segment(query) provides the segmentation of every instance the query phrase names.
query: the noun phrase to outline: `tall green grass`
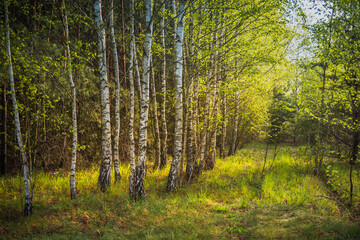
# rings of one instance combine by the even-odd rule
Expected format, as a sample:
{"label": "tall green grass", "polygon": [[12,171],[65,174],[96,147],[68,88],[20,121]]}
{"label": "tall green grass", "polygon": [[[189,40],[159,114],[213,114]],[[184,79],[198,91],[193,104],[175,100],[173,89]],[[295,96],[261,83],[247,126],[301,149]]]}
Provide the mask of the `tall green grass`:
{"label": "tall green grass", "polygon": [[331,199],[329,185],[311,175],[311,164],[301,154],[301,149],[283,145],[273,162],[274,151],[270,150],[265,170],[262,174],[265,144],[254,144],[242,149],[235,155],[222,160],[218,158],[215,170],[206,172],[190,184],[185,184],[175,193],[164,192],[169,168],[153,171],[149,166],[145,182],[146,194],[146,201],[133,202],[128,197],[128,185],[129,165],[123,163],[120,168],[122,179],[120,183],[113,184],[106,193],[101,193],[97,188],[98,166],[78,171],[76,177],[78,193],[78,198],[72,201],[69,197],[69,174],[64,171],[54,175],[42,172],[34,173],[34,214],[29,217],[22,217],[22,183],[21,176],[5,177],[0,178],[0,238],[9,239],[131,239],[258,239],[351,239],[360,238],[360,231],[356,222],[351,222],[337,202]]}

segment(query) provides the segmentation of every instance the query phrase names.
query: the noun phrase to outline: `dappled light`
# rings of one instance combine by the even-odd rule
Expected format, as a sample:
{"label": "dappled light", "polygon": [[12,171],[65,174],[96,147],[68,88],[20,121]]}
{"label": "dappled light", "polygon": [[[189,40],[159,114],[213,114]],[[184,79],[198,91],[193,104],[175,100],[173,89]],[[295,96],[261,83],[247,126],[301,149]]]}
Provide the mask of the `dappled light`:
{"label": "dappled light", "polygon": [[352,0],[195,0],[96,0],[60,1],[38,0],[30,1],[4,0],[0,5],[0,38],[3,43],[0,53],[0,217],[0,239],[337,239],[360,239],[360,79],[360,2]]}

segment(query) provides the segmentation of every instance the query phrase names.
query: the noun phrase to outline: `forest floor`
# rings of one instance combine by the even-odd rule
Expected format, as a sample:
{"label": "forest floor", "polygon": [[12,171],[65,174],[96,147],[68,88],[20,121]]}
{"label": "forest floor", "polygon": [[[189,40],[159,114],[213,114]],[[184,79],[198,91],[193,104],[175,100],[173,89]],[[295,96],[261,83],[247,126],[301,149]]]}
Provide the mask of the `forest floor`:
{"label": "forest floor", "polygon": [[[121,165],[122,182],[114,185],[105,193],[101,193],[97,188],[98,167],[79,171],[77,175],[78,199],[69,200],[69,173],[50,174],[38,173],[34,175],[34,184],[33,215],[29,217],[22,216],[22,206],[23,202],[22,187],[23,182],[20,176],[0,178],[0,239],[157,239],[360,239],[360,224],[340,202],[341,198],[335,199],[333,186],[345,184],[335,180],[337,175],[345,174],[340,167],[327,172],[327,183],[313,176],[310,162],[304,154],[304,147],[281,146],[274,161],[274,151],[269,151],[266,169],[262,175],[265,149],[265,144],[253,144],[238,151],[236,155],[222,160],[218,159],[215,170],[206,172],[192,183],[183,185],[176,193],[164,192],[169,167],[162,170],[153,171],[149,166],[146,181],[146,201],[131,202],[128,197],[128,183],[129,165]],[[358,175],[356,173],[356,193],[360,189]],[[355,197],[355,205],[359,204],[359,198]]]}

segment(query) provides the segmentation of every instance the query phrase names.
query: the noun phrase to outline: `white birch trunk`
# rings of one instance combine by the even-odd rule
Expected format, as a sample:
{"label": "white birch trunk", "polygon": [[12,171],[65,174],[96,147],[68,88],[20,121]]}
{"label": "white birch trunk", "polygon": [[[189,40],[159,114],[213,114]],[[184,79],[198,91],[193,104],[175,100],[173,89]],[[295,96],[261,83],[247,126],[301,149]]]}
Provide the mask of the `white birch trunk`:
{"label": "white birch trunk", "polygon": [[166,61],[166,51],[165,30],[165,12],[166,14],[165,4],[163,4],[163,8],[162,11],[164,15],[163,15],[160,26],[161,28],[161,39],[163,51],[162,74],[162,80],[161,91],[163,98],[162,97],[161,112],[161,120],[162,124],[161,139],[161,152],[160,156],[161,160],[160,167],[161,168],[165,167],[167,163],[167,133],[166,112]]}
{"label": "white birch trunk", "polygon": [[[190,84],[188,92],[188,112],[187,127],[188,137],[186,155],[187,164],[186,165],[186,173],[185,177],[187,182],[190,182],[197,164],[196,163],[196,132],[195,111],[196,107],[195,98],[195,91],[194,82],[196,82],[196,78],[192,77],[190,80]],[[188,75],[190,75],[191,70],[195,67],[194,60],[192,44],[193,46],[193,23],[190,21],[193,21],[192,15],[190,11],[190,19],[188,39],[188,46],[184,49],[188,49],[187,58],[188,58],[187,65],[186,63]]]}
{"label": "white birch trunk", "polygon": [[101,101],[102,142],[101,161],[100,172],[98,182],[101,190],[105,191],[111,182],[112,153],[111,142],[110,110],[109,91],[107,74],[106,57],[106,44],[105,27],[103,23],[101,9],[101,0],[95,0],[94,8],[95,12],[95,23],[97,24],[98,32],[98,49],[100,57],[99,62],[100,79]]}
{"label": "white birch trunk", "polygon": [[223,124],[222,128],[221,145],[221,151],[220,156],[221,158],[225,158],[225,146],[226,140],[227,122],[227,103],[226,92],[224,92],[223,95],[223,103],[222,101],[223,107]]}
{"label": "white birch trunk", "polygon": [[113,0],[111,2],[110,23],[111,33],[111,37],[113,49],[114,58],[115,78],[115,126],[114,147],[114,163],[115,181],[120,181],[121,177],[119,169],[119,148],[120,126],[120,83],[119,68],[119,64],[117,48],[115,37],[114,24],[113,4]]}
{"label": "white birch trunk", "polygon": [[238,132],[239,113],[239,95],[240,95],[239,91],[236,91],[235,106],[235,116],[234,131],[233,135],[232,144],[229,153],[229,155],[234,155],[236,151],[236,144]]}
{"label": "white birch trunk", "polygon": [[212,109],[213,113],[211,114],[212,118],[211,132],[210,147],[209,155],[207,159],[206,168],[207,170],[211,170],[215,167],[216,157],[216,145],[217,131],[218,123],[217,119],[218,107],[218,93],[219,95],[218,88],[218,87],[217,64],[215,60],[214,65],[215,63],[214,70],[214,85],[212,103]]}
{"label": "white birch trunk", "polygon": [[[204,169],[206,163],[206,159],[208,155],[208,151],[210,142],[210,133],[209,129],[210,121],[209,117],[210,115],[210,98],[211,80],[213,72],[214,60],[214,55],[215,54],[211,53],[210,58],[210,63],[208,75],[208,79],[206,85],[205,99],[204,116],[204,122],[202,132],[202,138],[200,144],[200,157],[198,173],[200,175]],[[214,34],[211,37],[209,49],[209,51],[211,51],[213,46],[214,46],[213,41],[214,41],[215,31],[214,30]],[[210,19],[213,19],[212,13],[210,13]]]}
{"label": "white birch trunk", "polygon": [[160,164],[161,143],[160,136],[159,124],[158,115],[157,97],[156,92],[155,80],[154,67],[152,57],[151,58],[151,74],[152,72],[151,87],[152,95],[154,114],[155,136],[155,151],[156,149],[155,158],[154,169],[158,169]]}
{"label": "white birch trunk", "polygon": [[211,126],[211,130],[209,130],[211,134],[210,142],[210,146],[209,155],[206,160],[206,169],[209,170],[213,169],[215,165],[216,157],[216,146],[217,128],[218,120],[217,122],[218,102],[218,88],[219,90],[218,83],[219,83],[218,78],[218,53],[217,49],[219,44],[217,35],[219,18],[218,17],[218,13],[215,13],[215,28],[214,35],[213,39],[214,39],[213,45],[215,48],[214,58],[213,63],[214,72],[213,76],[214,80],[213,85],[212,108],[211,121],[212,119]]}
{"label": "white birch trunk", "polygon": [[27,160],[25,149],[23,145],[21,131],[20,121],[17,102],[16,98],[15,87],[14,76],[13,72],[11,52],[10,39],[9,19],[8,12],[7,2],[8,1],[4,0],[5,15],[6,35],[6,45],[8,57],[9,74],[11,91],[12,98],[14,110],[15,123],[16,131],[16,135],[21,154],[24,176],[24,184],[25,198],[24,215],[28,216],[32,214],[32,200],[30,192],[30,187],[28,171]]}
{"label": "white birch trunk", "polygon": [[144,44],[143,63],[143,69],[141,85],[141,90],[142,94],[140,104],[139,144],[139,150],[136,168],[135,179],[135,189],[133,198],[136,200],[143,198],[145,198],[145,190],[144,185],[146,169],[147,138],[148,115],[149,99],[149,87],[150,65],[150,59],[152,40],[152,0],[147,0],[145,4],[146,6],[146,28]]}
{"label": "white birch trunk", "polygon": [[133,47],[133,62],[134,60],[133,64],[135,64],[135,69],[137,77],[136,80],[137,80],[136,82],[138,90],[139,96],[139,101],[142,97],[141,82],[141,77],[139,69],[139,66],[137,58],[137,51],[135,42],[135,38],[134,36]]}
{"label": "white birch trunk", "polygon": [[73,78],[72,71],[72,65],[70,45],[69,40],[69,36],[68,23],[65,4],[64,0],[62,2],[62,8],[64,17],[65,25],[66,44],[67,50],[68,73],[70,86],[71,86],[72,102],[72,125],[73,129],[72,150],[71,164],[70,173],[70,193],[71,199],[76,199],[76,190],[75,173],[76,169],[77,151],[77,121],[76,98],[76,89]]}
{"label": "white birch trunk", "polygon": [[135,103],[134,86],[134,78],[133,74],[134,62],[133,64],[134,58],[134,51],[136,51],[134,48],[134,44],[135,40],[134,35],[134,0],[130,0],[130,17],[131,21],[130,26],[130,48],[129,71],[130,94],[130,116],[129,129],[130,151],[130,164],[129,187],[129,194],[130,198],[134,198],[135,168],[135,150],[134,129],[134,107]]}
{"label": "white birch trunk", "polygon": [[191,177],[192,179],[194,169],[196,165],[196,151],[195,140],[196,130],[194,114],[194,102],[193,100],[194,84],[192,80],[189,87],[188,106],[188,117],[187,126],[188,138],[186,160],[187,158],[186,171],[186,181],[190,183]]}
{"label": "white birch trunk", "polygon": [[[183,119],[182,141],[182,148],[181,155],[179,163],[179,176],[178,187],[181,187],[183,183],[184,173],[183,169],[184,167],[184,160],[188,145],[187,136],[187,123],[189,118],[188,114],[189,114],[187,101],[190,101],[190,95],[188,90],[182,90],[182,99],[184,99],[182,102],[182,109]],[[182,71],[183,71],[182,81],[182,85],[185,86],[185,81],[183,80],[187,77],[186,73],[187,59],[185,58],[185,54],[183,53],[183,67]],[[186,49],[186,44],[184,40],[183,41],[183,51]]]}
{"label": "white birch trunk", "polygon": [[172,191],[176,190],[178,183],[179,162],[182,156],[182,141],[183,119],[183,113],[182,90],[182,86],[183,64],[183,43],[184,31],[183,21],[185,10],[185,0],[180,0],[179,7],[179,13],[177,26],[176,39],[176,74],[175,78],[176,80],[175,103],[175,150],[168,178],[167,187],[167,191]]}

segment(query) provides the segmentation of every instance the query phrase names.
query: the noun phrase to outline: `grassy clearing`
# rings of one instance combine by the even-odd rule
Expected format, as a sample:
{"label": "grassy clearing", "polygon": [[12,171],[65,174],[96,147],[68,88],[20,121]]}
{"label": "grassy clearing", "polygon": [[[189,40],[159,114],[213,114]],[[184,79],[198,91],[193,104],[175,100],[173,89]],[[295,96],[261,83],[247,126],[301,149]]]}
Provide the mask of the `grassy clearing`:
{"label": "grassy clearing", "polygon": [[349,221],[346,212],[342,211],[334,200],[325,197],[330,195],[329,187],[311,174],[309,163],[299,153],[301,149],[284,146],[274,162],[271,169],[267,169],[272,161],[270,152],[268,165],[265,172],[261,175],[265,146],[260,144],[255,144],[239,151],[237,155],[217,162],[216,169],[203,175],[193,183],[182,187],[175,193],[164,192],[168,168],[158,171],[148,170],[146,181],[147,196],[145,201],[133,202],[128,199],[128,165],[121,165],[122,183],[114,185],[104,194],[97,190],[98,167],[77,172],[78,198],[74,201],[69,200],[69,177],[67,173],[60,173],[56,175],[37,173],[35,177],[34,214],[29,217],[22,217],[22,181],[20,177],[0,178],[0,238],[9,239],[82,239],[86,238],[119,239],[360,239],[359,222]]}

